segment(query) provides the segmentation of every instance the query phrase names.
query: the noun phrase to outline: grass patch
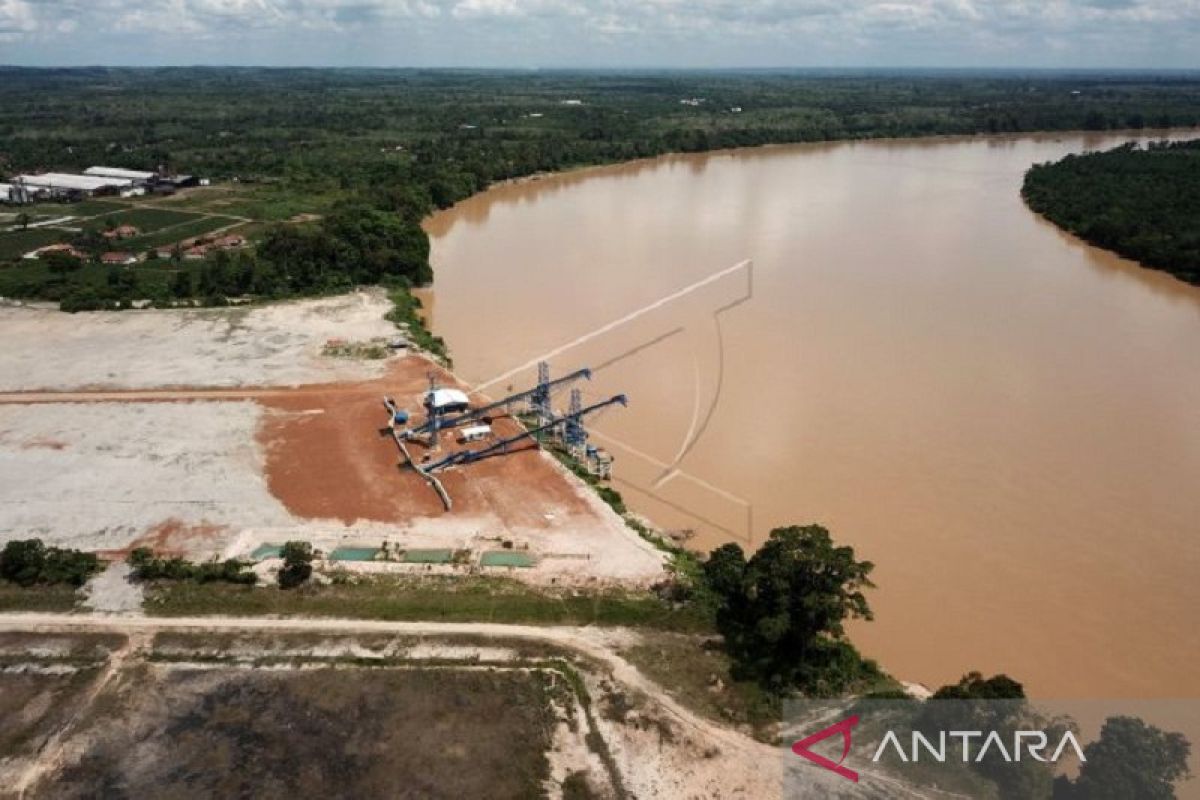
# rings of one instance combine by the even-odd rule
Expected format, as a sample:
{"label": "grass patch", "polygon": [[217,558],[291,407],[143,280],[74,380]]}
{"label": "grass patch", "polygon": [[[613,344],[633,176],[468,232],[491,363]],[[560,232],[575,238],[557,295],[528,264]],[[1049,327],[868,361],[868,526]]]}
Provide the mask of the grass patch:
{"label": "grass patch", "polygon": [[188,215],[193,220],[121,241],[120,245],[121,249],[139,252],[143,250],[169,245],[185,239],[194,238],[237,223],[234,219],[223,217],[196,217]]}
{"label": "grass patch", "polygon": [[148,234],[163,228],[176,225],[203,218],[193,213],[148,207],[123,211],[119,213],[105,216],[100,221],[106,224],[111,221],[114,226],[125,225],[131,225],[139,229],[142,234]]}
{"label": "grass patch", "polygon": [[31,216],[57,217],[70,216],[80,218],[124,211],[131,207],[128,203],[106,200],[86,200],[74,203],[38,203],[30,205],[14,206],[8,207],[13,213],[27,213]]}
{"label": "grass patch", "polygon": [[453,361],[448,354],[444,340],[439,336],[433,335],[426,326],[419,313],[422,304],[407,287],[394,287],[389,290],[389,298],[393,304],[393,310],[386,315],[386,319],[392,322],[402,329],[412,343],[433,356],[444,365],[451,366]]}
{"label": "grass patch", "polygon": [[75,587],[67,585],[36,585],[29,587],[23,587],[0,579],[0,611],[70,612],[74,610],[78,598]]}
{"label": "grass patch", "polygon": [[145,605],[148,614],[164,616],[219,614],[239,616],[296,615],[409,621],[432,620],[465,622],[478,621],[517,624],[550,624],[630,626],[689,632],[710,632],[708,617],[686,607],[674,607],[645,592],[613,591],[579,594],[534,589],[514,581],[497,578],[363,576],[356,581],[324,586],[309,585],[292,591],[270,587],[243,587],[217,584],[165,583],[150,587]]}
{"label": "grass patch", "polygon": [[643,643],[621,651],[620,655],[661,686],[676,700],[700,715],[725,723],[746,727],[753,736],[761,741],[772,742],[781,712],[779,699],[763,691],[755,683],[734,681],[730,675],[731,661],[721,648],[718,640],[707,637],[666,633],[643,634]]}
{"label": "grass patch", "polygon": [[13,260],[20,259],[24,254],[42,246],[69,240],[73,234],[61,230],[50,228],[42,228],[23,231],[13,231],[0,233],[0,260]]}

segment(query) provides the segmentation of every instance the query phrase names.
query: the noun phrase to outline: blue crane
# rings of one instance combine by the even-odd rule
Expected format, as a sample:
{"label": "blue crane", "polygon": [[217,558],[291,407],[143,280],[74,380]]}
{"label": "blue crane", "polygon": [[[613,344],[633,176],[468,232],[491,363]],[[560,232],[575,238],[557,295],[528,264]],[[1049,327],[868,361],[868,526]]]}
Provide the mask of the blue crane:
{"label": "blue crane", "polygon": [[[454,453],[424,468],[426,472],[431,472],[452,466],[471,463],[499,452],[507,451],[509,446],[521,440],[531,437],[562,424],[563,420],[555,417],[549,422],[498,441],[476,450],[465,450]],[[625,394],[620,394],[580,409],[572,409],[570,419],[578,425],[583,416],[614,404],[628,406],[628,400]]]}

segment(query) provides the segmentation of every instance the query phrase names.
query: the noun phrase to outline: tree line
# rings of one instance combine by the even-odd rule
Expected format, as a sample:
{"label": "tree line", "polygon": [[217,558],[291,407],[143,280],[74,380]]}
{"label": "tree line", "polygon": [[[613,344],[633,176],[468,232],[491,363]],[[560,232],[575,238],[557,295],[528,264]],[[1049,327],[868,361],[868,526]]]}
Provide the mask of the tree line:
{"label": "tree line", "polygon": [[1035,165],[1026,174],[1021,194],[1030,208],[1087,242],[1114,251],[1151,268],[1166,271],[1187,282],[1200,285],[1200,140],[1152,143],[1143,148],[1131,142],[1108,151],[1068,156],[1058,162]]}
{"label": "tree line", "polygon": [[1193,76],[1122,74],[899,72],[622,72],[618,73],[210,68],[130,69],[103,68],[49,69],[0,68],[0,175],[47,169],[71,170],[98,164],[191,173],[242,184],[264,194],[266,219],[285,220],[296,207],[329,215],[317,225],[278,225],[264,232],[256,254],[214,255],[201,265],[180,265],[168,279],[162,270],[73,270],[69,261],[37,274],[0,276],[4,294],[61,300],[67,309],[128,308],[136,298],[163,305],[314,294],[393,279],[417,285],[429,281],[428,242],[418,223],[431,210],[449,206],[497,181],[548,171],[659,155],[776,143],[947,134],[1195,125],[1200,123],[1200,81]]}

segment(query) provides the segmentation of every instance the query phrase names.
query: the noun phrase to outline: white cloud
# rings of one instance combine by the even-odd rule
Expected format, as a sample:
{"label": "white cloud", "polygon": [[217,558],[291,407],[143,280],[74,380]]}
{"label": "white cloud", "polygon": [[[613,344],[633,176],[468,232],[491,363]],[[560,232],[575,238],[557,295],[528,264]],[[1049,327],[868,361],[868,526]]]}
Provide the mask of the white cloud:
{"label": "white cloud", "polygon": [[32,6],[24,0],[0,0],[0,41],[15,41],[37,30],[38,24]]}
{"label": "white cloud", "polygon": [[[1200,67],[1200,3],[1195,0],[0,0],[0,42],[29,45],[42,53],[71,52],[86,38],[103,54],[103,41],[140,34],[178,34],[199,42],[225,46],[225,54],[208,56],[222,63],[259,63],[259,53],[300,49],[293,41],[310,31],[316,44],[350,64],[367,42],[386,52],[423,53],[425,59],[455,64],[489,63],[483,52],[514,53],[513,41],[528,43],[527,64],[550,59],[569,64],[576,54],[615,65],[627,64],[631,56],[664,64],[761,64],[768,59],[776,65],[831,63],[916,63],[925,52],[930,64],[986,66],[980,55],[1007,52],[1036,65],[1053,45],[1068,56],[1095,61],[1098,40],[1106,53],[1120,54],[1140,42],[1145,49],[1129,58],[1154,59],[1157,50],[1188,54],[1188,66]],[[0,51],[0,63],[10,60]]]}

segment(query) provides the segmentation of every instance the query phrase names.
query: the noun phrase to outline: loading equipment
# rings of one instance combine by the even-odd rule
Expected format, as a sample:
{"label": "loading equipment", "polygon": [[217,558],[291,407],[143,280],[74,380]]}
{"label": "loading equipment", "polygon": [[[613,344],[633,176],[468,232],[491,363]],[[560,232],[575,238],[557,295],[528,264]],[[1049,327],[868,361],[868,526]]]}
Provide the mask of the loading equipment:
{"label": "loading equipment", "polygon": [[440,430],[457,427],[485,417],[492,412],[502,408],[508,410],[510,406],[527,400],[538,414],[541,428],[549,423],[553,415],[549,410],[550,396],[554,389],[582,378],[590,380],[593,372],[588,368],[582,368],[555,380],[549,380],[547,366],[542,361],[539,365],[539,381],[533,388],[510,395],[499,401],[455,415],[434,414],[431,409],[425,422],[418,426],[406,429],[402,435],[409,439],[425,436]]}
{"label": "loading equipment", "polygon": [[509,446],[524,439],[534,437],[541,433],[563,425],[565,421],[578,427],[583,416],[600,410],[613,404],[628,405],[627,395],[620,394],[583,408],[573,409],[565,419],[552,417],[550,421],[493,443],[477,450],[465,450],[453,453],[438,461],[425,467],[425,472],[432,472],[452,466],[467,464],[507,450]]}

